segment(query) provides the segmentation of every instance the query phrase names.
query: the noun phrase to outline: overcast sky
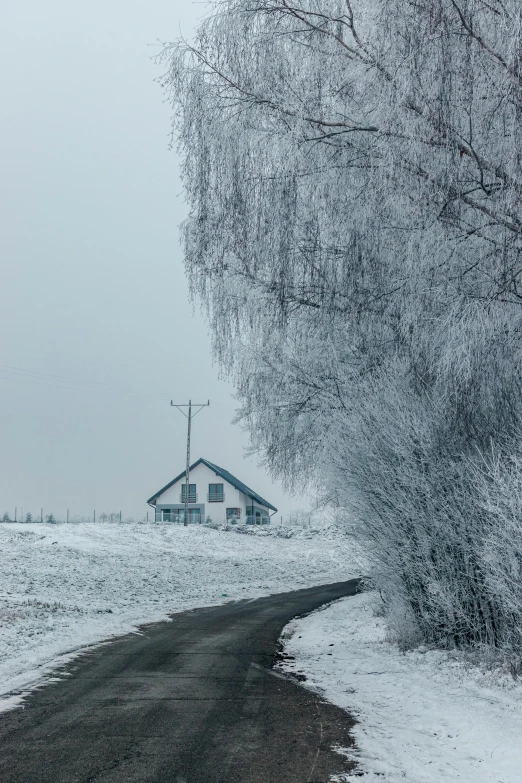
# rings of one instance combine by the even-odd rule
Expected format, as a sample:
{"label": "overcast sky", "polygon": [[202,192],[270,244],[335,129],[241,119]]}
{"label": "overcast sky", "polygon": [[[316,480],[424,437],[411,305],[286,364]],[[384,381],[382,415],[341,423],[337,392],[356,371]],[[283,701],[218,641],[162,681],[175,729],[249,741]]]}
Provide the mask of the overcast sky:
{"label": "overcast sky", "polygon": [[138,517],[147,511],[146,499],[184,468],[186,420],[169,403],[210,398],[212,404],[194,419],[192,458],[203,456],[230,470],[285,513],[303,503],[287,497],[252,458],[243,457],[248,436],[231,423],[234,411],[233,390],[213,366],[206,323],[189,303],[177,230],[185,214],[176,153],[168,151],[169,109],[154,78],[161,72],[151,60],[157,40],[175,40],[181,30],[188,38],[205,6],[179,0],[96,0],[81,4],[65,0],[4,0],[0,52],[2,72],[0,146],[2,185],[0,248],[2,263],[0,346],[0,511],[51,511],[56,515],[119,510]]}

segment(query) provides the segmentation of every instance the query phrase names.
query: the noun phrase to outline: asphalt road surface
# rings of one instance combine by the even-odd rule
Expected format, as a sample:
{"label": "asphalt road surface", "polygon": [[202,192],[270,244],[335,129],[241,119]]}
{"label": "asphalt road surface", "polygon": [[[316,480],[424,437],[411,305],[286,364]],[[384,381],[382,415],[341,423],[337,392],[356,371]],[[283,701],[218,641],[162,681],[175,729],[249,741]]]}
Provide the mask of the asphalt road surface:
{"label": "asphalt road surface", "polygon": [[331,775],[348,771],[349,763],[331,747],[352,745],[349,732],[353,722],[345,712],[329,704],[295,680],[272,671],[281,630],[289,620],[333,600],[356,593],[358,580],[354,580],[174,615],[171,622],[144,626],[141,633],[120,637],[86,653],[62,670],[60,679],[28,695],[24,707],[0,715],[0,782],[7,783],[326,783]]}

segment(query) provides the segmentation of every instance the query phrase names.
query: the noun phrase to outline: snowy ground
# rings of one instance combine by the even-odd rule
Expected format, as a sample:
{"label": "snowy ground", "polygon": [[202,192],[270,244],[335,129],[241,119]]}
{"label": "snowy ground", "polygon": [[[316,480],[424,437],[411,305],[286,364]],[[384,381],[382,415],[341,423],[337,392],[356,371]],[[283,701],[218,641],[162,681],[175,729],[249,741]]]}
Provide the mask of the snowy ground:
{"label": "snowy ground", "polygon": [[[282,528],[255,531],[251,528],[248,535],[194,526],[96,523],[74,524],[19,524],[0,524],[0,695],[32,685],[68,654],[113,635],[131,631],[138,624],[159,620],[177,611],[347,579],[358,574],[351,564],[351,546],[337,531],[286,530]],[[11,697],[0,702],[0,709],[16,704]]]}
{"label": "snowy ground", "polygon": [[344,778],[349,781],[387,781],[393,783],[519,783],[522,779],[522,686],[510,678],[483,674],[478,670],[466,668],[461,658],[434,651],[400,653],[396,647],[386,642],[383,622],[374,615],[371,595],[365,594],[341,600],[287,626],[284,635],[286,653],[295,656],[295,661],[282,665],[286,670],[302,672],[308,679],[308,686],[319,690],[330,701],[350,711],[359,721],[354,731],[358,749],[359,775]]}

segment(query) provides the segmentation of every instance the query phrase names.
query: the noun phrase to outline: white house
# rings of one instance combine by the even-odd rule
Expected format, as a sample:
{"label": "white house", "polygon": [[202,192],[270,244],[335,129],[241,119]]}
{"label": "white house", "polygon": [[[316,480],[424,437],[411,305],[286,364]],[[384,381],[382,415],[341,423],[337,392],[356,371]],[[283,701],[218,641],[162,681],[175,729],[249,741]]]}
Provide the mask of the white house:
{"label": "white house", "polygon": [[[270,512],[276,513],[277,509],[226,470],[200,457],[189,469],[188,521],[192,523],[201,523],[206,522],[221,523],[225,522],[249,524],[266,524],[270,522]],[[152,496],[146,503],[155,508],[155,521],[184,522],[184,511],[186,484],[186,471],[182,471],[178,476]]]}

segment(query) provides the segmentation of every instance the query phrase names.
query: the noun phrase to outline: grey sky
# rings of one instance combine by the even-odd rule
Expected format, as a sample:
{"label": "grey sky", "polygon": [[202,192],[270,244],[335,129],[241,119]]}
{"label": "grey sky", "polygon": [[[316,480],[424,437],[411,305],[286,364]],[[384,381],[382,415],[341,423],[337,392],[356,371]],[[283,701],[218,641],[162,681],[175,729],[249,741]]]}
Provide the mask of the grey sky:
{"label": "grey sky", "polygon": [[[145,513],[144,500],[184,467],[185,420],[168,402],[211,398],[211,407],[195,418],[192,456],[203,456],[233,471],[285,513],[300,501],[290,501],[252,459],[244,460],[245,434],[230,424],[234,409],[231,385],[218,379],[218,369],[212,366],[207,328],[200,313],[193,316],[182,266],[177,227],[185,215],[175,153],[168,152],[169,110],[154,79],[161,72],[150,60],[156,40],[177,38],[180,29],[188,36],[205,6],[166,0],[94,0],[82,4],[64,0],[6,0],[3,7],[0,153],[3,185],[1,212],[2,304],[0,310],[0,388],[1,392],[0,515],[17,507],[36,512],[41,506],[58,514],[122,509],[125,514]],[[72,383],[71,379],[149,392],[142,394]]]}

